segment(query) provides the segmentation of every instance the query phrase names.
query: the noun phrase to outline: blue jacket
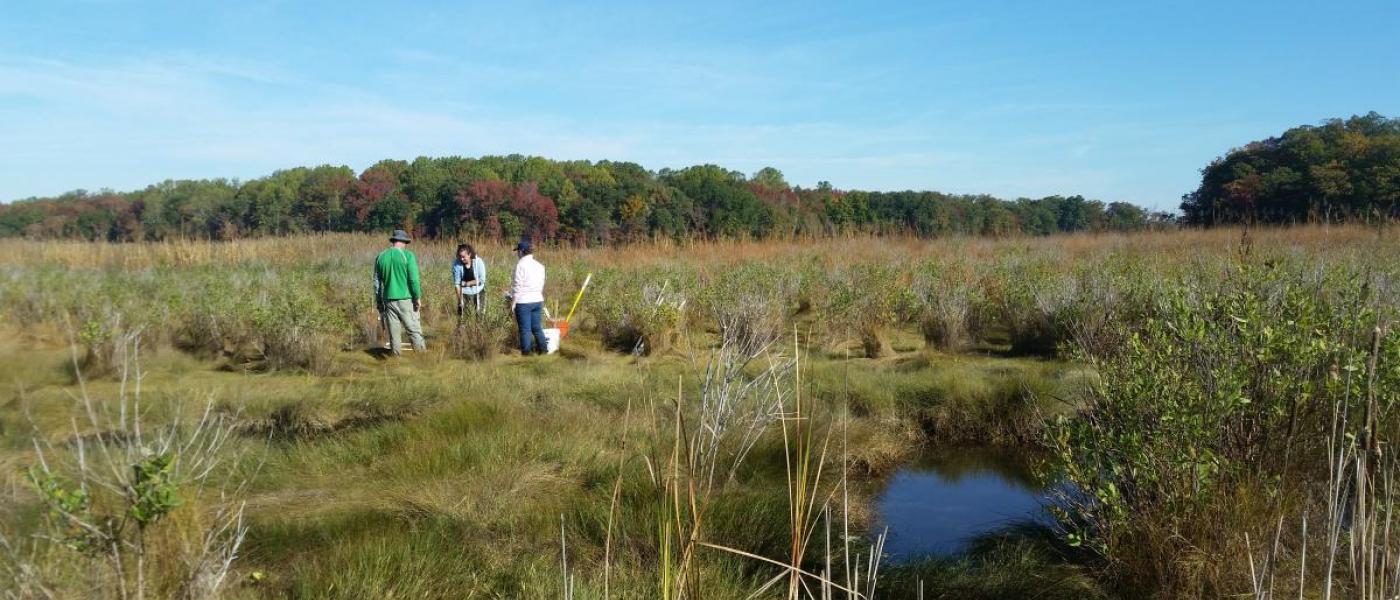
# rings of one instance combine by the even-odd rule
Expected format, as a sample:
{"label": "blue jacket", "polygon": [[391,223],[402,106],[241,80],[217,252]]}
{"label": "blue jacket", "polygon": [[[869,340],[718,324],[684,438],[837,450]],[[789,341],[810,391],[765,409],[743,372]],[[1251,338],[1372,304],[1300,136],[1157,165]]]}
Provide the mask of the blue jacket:
{"label": "blue jacket", "polygon": [[473,274],[478,283],[475,285],[462,288],[461,284],[465,273],[465,266],[459,259],[453,261],[453,283],[455,288],[462,290],[462,293],[469,295],[475,295],[480,293],[485,289],[486,275],[486,269],[484,261],[479,256],[473,257],[472,266]]}

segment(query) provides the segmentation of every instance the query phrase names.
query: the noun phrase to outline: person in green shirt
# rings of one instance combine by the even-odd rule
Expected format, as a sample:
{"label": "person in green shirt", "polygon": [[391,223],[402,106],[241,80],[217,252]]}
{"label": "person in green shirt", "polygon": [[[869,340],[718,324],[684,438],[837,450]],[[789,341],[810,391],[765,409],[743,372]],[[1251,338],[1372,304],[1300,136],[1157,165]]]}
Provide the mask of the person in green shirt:
{"label": "person in green shirt", "polygon": [[402,229],[394,231],[389,240],[392,245],[377,256],[374,267],[375,298],[376,306],[389,331],[391,352],[399,356],[403,329],[408,331],[414,349],[419,352],[425,349],[419,318],[422,304],[422,295],[417,258],[406,248],[412,239]]}

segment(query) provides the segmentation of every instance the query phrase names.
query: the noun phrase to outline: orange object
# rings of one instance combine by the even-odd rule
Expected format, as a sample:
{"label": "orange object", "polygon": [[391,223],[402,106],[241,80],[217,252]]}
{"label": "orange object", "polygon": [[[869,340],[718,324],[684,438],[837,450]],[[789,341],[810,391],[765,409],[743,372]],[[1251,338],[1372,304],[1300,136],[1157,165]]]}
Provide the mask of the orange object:
{"label": "orange object", "polygon": [[591,272],[586,275],[585,280],[576,296],[568,314],[564,319],[550,319],[553,325],[559,332],[559,337],[561,341],[567,336],[569,329],[569,321],[574,313],[583,294],[591,281],[592,275]]}

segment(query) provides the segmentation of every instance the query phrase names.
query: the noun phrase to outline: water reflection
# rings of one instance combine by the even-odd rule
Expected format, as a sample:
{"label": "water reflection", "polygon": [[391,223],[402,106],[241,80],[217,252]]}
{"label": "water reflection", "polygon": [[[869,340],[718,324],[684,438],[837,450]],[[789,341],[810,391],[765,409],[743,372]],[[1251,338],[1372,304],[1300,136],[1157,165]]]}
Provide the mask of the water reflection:
{"label": "water reflection", "polygon": [[1022,452],[992,449],[958,448],[929,450],[921,459],[898,470],[880,494],[877,502],[878,528],[889,527],[886,551],[895,563],[926,556],[960,552],[971,538],[1020,521],[1049,519],[1042,506],[1048,486],[1035,476],[1032,457]]}

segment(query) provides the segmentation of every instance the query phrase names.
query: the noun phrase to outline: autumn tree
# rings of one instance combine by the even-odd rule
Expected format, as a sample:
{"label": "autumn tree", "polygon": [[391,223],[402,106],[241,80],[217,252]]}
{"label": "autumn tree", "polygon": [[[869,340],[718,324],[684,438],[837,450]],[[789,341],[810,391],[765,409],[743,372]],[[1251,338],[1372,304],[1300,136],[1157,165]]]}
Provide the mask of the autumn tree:
{"label": "autumn tree", "polygon": [[[0,205],[0,236],[130,241],[182,238],[225,239],[316,231],[386,231],[402,227],[428,237],[462,236],[501,239],[527,234],[540,240],[582,244],[603,244],[651,238],[759,237],[832,234],[840,232],[909,233],[921,236],[1047,234],[1058,232],[1169,226],[1173,221],[1124,203],[1108,204],[1076,196],[1006,201],[984,195],[954,195],[928,191],[873,192],[837,189],[825,181],[810,189],[790,185],[780,170],[768,166],[748,176],[712,164],[654,172],[632,162],[554,161],[540,157],[513,155],[382,160],[357,174],[345,166],[296,167],[242,182],[219,179],[167,181],[128,193],[76,191],[50,198],[33,198]],[[1320,204],[1337,215],[1397,206],[1394,169],[1384,137],[1391,121],[1340,124],[1338,133],[1292,136],[1285,145],[1294,153],[1319,159],[1313,164],[1271,169],[1246,161],[1221,171],[1219,206],[1244,213],[1269,200],[1271,191],[1305,186]],[[1368,170],[1358,175],[1356,165],[1365,163]]]}
{"label": "autumn tree", "polygon": [[1388,119],[1374,112],[1361,116],[1330,120],[1319,126],[1302,126],[1289,129],[1279,136],[1246,144],[1209,163],[1203,170],[1199,188],[1184,196],[1181,206],[1186,223],[1208,225],[1248,222],[1281,223],[1400,217],[1400,119]]}

